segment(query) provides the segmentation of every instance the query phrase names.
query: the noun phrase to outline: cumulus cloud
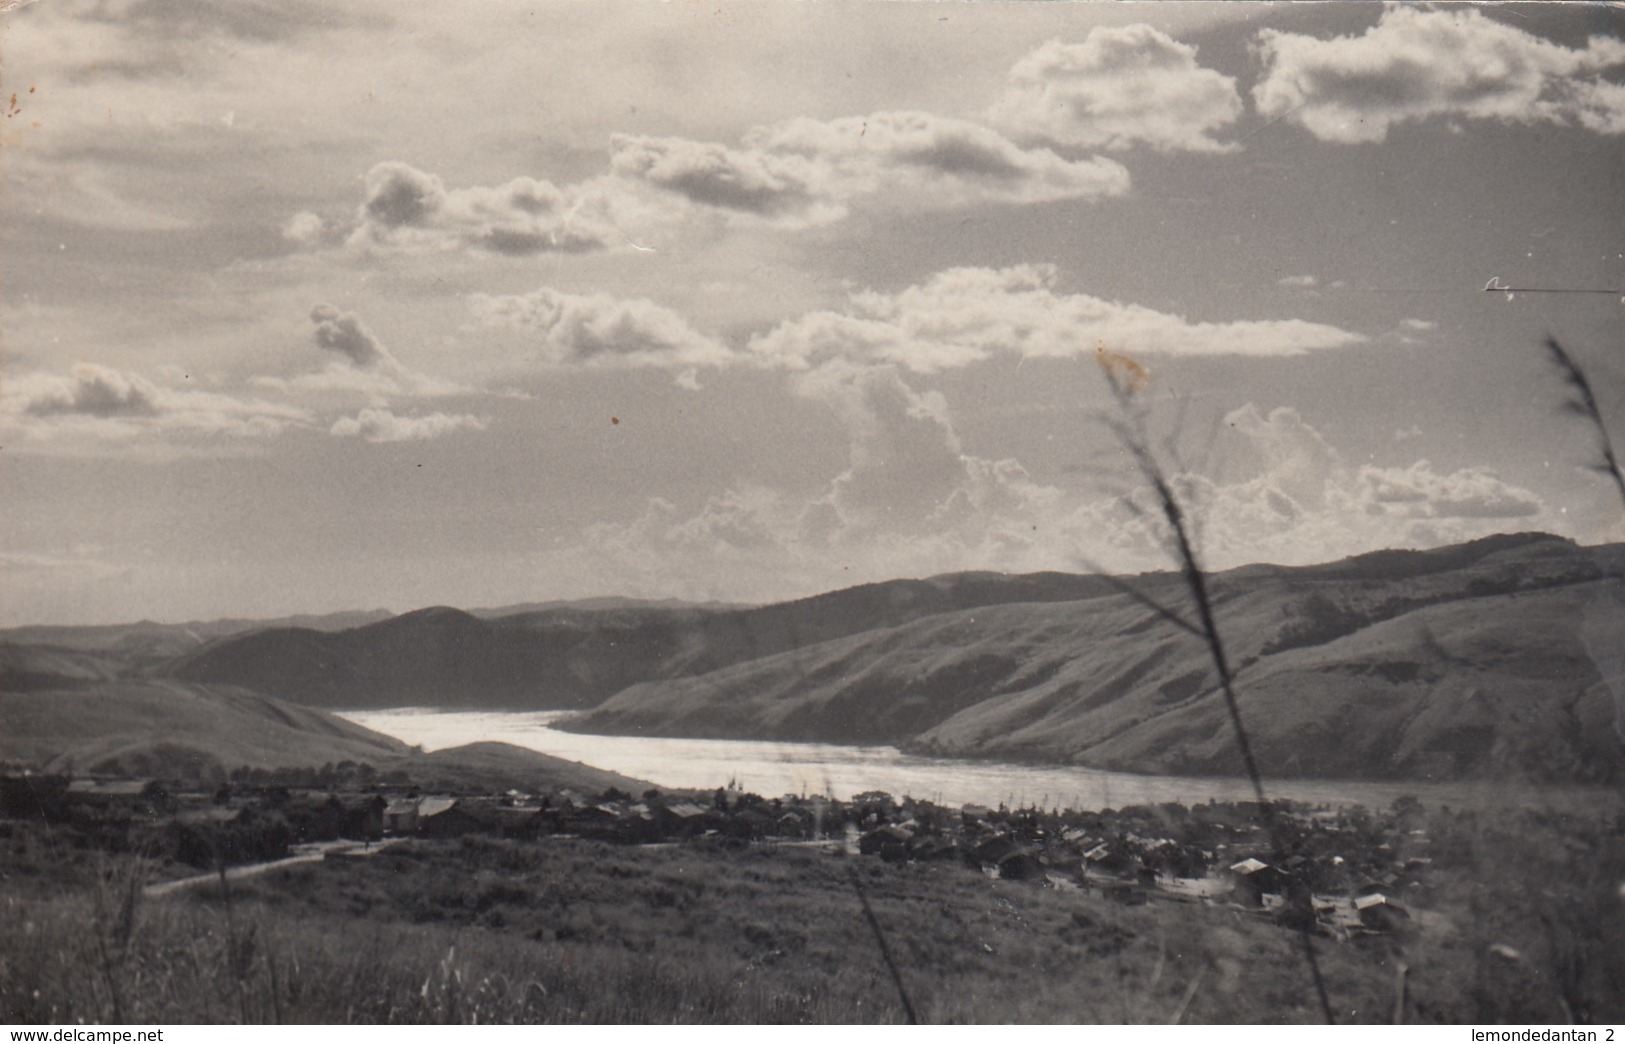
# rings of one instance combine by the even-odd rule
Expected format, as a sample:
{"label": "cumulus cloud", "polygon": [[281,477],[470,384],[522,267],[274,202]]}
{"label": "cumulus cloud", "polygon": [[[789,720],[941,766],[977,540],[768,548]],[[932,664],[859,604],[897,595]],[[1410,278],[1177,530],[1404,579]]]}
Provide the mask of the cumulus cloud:
{"label": "cumulus cloud", "polygon": [[297,374],[291,377],[258,376],[252,380],[257,385],[282,391],[339,392],[364,395],[380,401],[394,395],[427,396],[463,394],[472,391],[467,387],[419,373],[403,365],[357,314],[325,304],[317,304],[310,312],[313,342],[318,349],[335,357],[322,371]]}
{"label": "cumulus cloud", "polygon": [[80,363],[74,367],[70,378],[49,381],[35,394],[24,401],[24,411],[34,416],[79,415],[99,418],[142,417],[156,416],[159,412],[156,400],[162,394],[150,381],[89,363]]}
{"label": "cumulus cloud", "polygon": [[950,422],[946,400],[937,392],[919,392],[909,387],[892,367],[864,367],[835,361],[803,375],[794,382],[798,394],[829,406],[847,429],[850,442],[850,466],[833,480],[827,493],[810,507],[809,523],[814,531],[845,536],[902,522],[905,527],[924,522],[938,529],[961,530],[971,519],[1017,508],[1028,491],[1025,471],[1012,461],[989,461],[965,455]]}
{"label": "cumulus cloud", "polygon": [[1147,24],[1096,28],[1079,44],[1050,40],[1019,60],[1009,73],[1007,87],[989,110],[990,120],[1019,137],[1042,140],[1069,147],[1123,149],[1141,143],[1163,151],[1226,152],[1238,147],[1217,141],[1210,133],[1233,124],[1244,108],[1234,78],[1197,64],[1195,47],[1177,41]]}
{"label": "cumulus cloud", "polygon": [[[365,197],[347,239],[351,246],[363,250],[443,251],[472,249],[515,257],[549,253],[581,253],[604,249],[623,239],[600,215],[591,190],[578,186],[562,188],[544,180],[520,176],[503,185],[447,189],[439,177],[397,161],[376,164],[364,178]],[[296,215],[289,229],[301,221]]]}
{"label": "cumulus cloud", "polygon": [[1131,184],[1126,168],[1105,157],[1067,159],[1046,148],[1024,148],[982,124],[918,112],[883,112],[828,121],[800,119],[750,130],[738,147],[674,137],[613,134],[608,172],[567,186],[523,176],[501,185],[448,188],[440,177],[397,160],[378,163],[364,177],[364,199],[351,219],[332,222],[312,212],[295,213],[283,226],[284,237],[307,248],[342,241],[359,252],[375,254],[475,251],[510,256],[586,253],[634,244],[622,228],[658,228],[706,217],[800,228],[840,221],[859,198],[884,194],[889,205],[940,208],[986,203],[1034,203],[1122,195]]}
{"label": "cumulus cloud", "polygon": [[1049,265],[1020,265],[1002,269],[962,268],[943,271],[924,283],[893,294],[865,291],[852,295],[844,312],[813,312],[788,321],[752,339],[748,348],[765,362],[803,369],[834,357],[895,364],[921,374],[962,367],[1007,351],[1026,357],[1075,357],[1093,354],[1100,343],[1124,354],[1286,356],[1352,345],[1365,340],[1364,336],[1327,325],[1296,320],[1196,322],[1141,306],[1055,291],[1056,269]]}
{"label": "cumulus cloud", "polygon": [[1051,505],[1060,492],[1034,482],[1017,461],[986,459],[964,452],[941,394],[910,388],[896,369],[833,362],[794,379],[796,394],[827,406],[849,435],[848,464],[819,490],[803,496],[757,486],[731,489],[686,512],[665,500],[652,500],[642,515],[627,522],[597,524],[586,533],[592,560],[636,580],[701,597],[752,597],[754,582],[782,592],[788,584],[813,591],[850,583],[971,568],[1043,567],[1049,561],[1036,553],[1038,525],[1054,514]]}
{"label": "cumulus cloud", "polygon": [[275,435],[291,427],[308,426],[313,420],[307,411],[294,406],[181,387],[174,387],[91,363],[79,363],[66,375],[44,373],[26,374],[10,379],[0,402],[0,422],[18,429],[30,440],[47,440],[78,437],[109,441],[143,435],[181,435],[255,437]]}
{"label": "cumulus cloud", "polygon": [[1350,144],[1384,141],[1391,126],[1439,117],[1576,125],[1604,134],[1625,133],[1625,87],[1600,78],[1602,71],[1625,64],[1625,40],[1596,35],[1582,48],[1570,48],[1492,19],[1475,9],[1427,10],[1406,6],[1387,7],[1378,24],[1361,35],[1324,39],[1267,29],[1257,37],[1267,71],[1252,92],[1259,112],[1266,117],[1291,119],[1322,140]]}
{"label": "cumulus cloud", "polygon": [[331,426],[330,434],[343,437],[359,437],[370,443],[384,443],[428,440],[464,430],[483,430],[489,425],[486,419],[470,415],[447,414],[438,412],[419,416],[397,415],[387,408],[366,408],[353,417],[342,417]]}
{"label": "cumulus cloud", "polygon": [[[990,460],[965,451],[941,394],[912,388],[898,368],[833,362],[793,378],[796,393],[827,406],[849,434],[849,460],[823,487],[805,494],[753,486],[729,490],[687,510],[656,499],[637,518],[591,526],[583,543],[543,556],[551,575],[565,575],[589,559],[600,583],[606,570],[629,589],[699,598],[768,598],[878,580],[970,569],[1018,571],[1104,567],[1123,572],[1169,568],[1168,534],[1157,503],[1137,478],[1120,487],[1065,488],[1036,481],[1017,460]],[[1534,493],[1508,484],[1483,467],[1441,471],[1421,459],[1407,467],[1351,466],[1300,412],[1286,406],[1266,411],[1249,404],[1227,415],[1214,452],[1229,465],[1220,472],[1175,472],[1170,481],[1196,526],[1203,563],[1215,569],[1257,562],[1306,564],[1388,547],[1435,547],[1517,527],[1552,528],[1553,517]]]}
{"label": "cumulus cloud", "polygon": [[320,215],[307,211],[294,214],[284,225],[282,231],[284,238],[303,246],[314,246],[323,241],[325,235],[328,230],[326,223]]}
{"label": "cumulus cloud", "polygon": [[1484,467],[1461,469],[1445,474],[1438,474],[1425,459],[1403,469],[1362,466],[1356,474],[1355,498],[1365,511],[1410,519],[1508,519],[1533,517],[1542,511],[1542,502],[1533,492],[1505,484],[1491,469]]}
{"label": "cumulus cloud", "polygon": [[468,305],[483,326],[516,330],[523,334],[525,347],[547,365],[610,368],[667,367],[684,370],[679,379],[688,384],[698,384],[690,369],[726,365],[734,355],[718,341],[694,330],[680,314],[646,299],[620,299],[607,294],[574,295],[544,287],[524,295],[471,294]]}
{"label": "cumulus cloud", "polygon": [[1034,203],[1119,195],[1129,190],[1129,174],[1119,163],[1100,157],[1069,161],[1047,148],[1022,148],[992,129],[976,123],[919,112],[880,112],[828,121],[798,119],[749,131],[738,148],[684,139],[617,135],[613,140],[612,169],[617,175],[662,189],[692,203],[746,219],[761,219],[792,226],[828,223],[846,216],[850,204],[860,198],[884,193],[890,203],[927,209],[983,203]]}
{"label": "cumulus cloud", "polygon": [[310,317],[315,326],[314,336],[318,347],[342,355],[354,366],[366,369],[395,367],[399,365],[375,336],[354,313],[345,313],[329,305],[319,304],[312,309]]}

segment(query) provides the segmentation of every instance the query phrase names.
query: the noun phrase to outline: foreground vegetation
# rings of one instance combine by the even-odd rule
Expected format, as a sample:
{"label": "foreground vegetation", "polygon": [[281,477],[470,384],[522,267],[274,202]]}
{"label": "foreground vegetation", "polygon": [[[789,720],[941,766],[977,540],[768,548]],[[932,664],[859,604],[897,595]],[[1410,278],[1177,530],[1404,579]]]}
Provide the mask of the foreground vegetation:
{"label": "foreground vegetation", "polygon": [[[364,859],[330,860],[156,900],[142,899],[143,862],[134,855],[93,854],[62,873],[24,873],[28,866],[62,868],[48,842],[20,823],[4,841],[7,895],[0,903],[0,1018],[13,1022],[874,1022],[900,1020],[904,1011],[861,911],[852,875],[869,899],[921,1020],[933,1022],[1089,1021],[1238,1023],[1318,1020],[1319,1014],[1296,935],[1279,917],[1226,905],[1162,902],[1129,908],[1086,893],[988,877],[957,863],[889,863],[810,845],[763,845],[713,839],[647,848],[573,839],[412,841]],[[1625,1015],[1625,841],[1614,822],[1541,813],[1473,814],[1406,806],[1392,820],[1396,827],[1428,831],[1435,855],[1427,881],[1407,895],[1416,923],[1394,934],[1316,943],[1338,1019],[1362,1021],[1485,1022],[1617,1021]]]}

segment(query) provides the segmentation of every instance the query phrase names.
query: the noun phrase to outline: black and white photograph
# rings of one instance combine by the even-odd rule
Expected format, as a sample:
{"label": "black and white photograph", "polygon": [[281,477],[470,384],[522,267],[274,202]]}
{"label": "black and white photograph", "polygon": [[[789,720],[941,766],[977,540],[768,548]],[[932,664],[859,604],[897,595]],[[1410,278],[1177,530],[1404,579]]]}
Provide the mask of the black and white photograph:
{"label": "black and white photograph", "polygon": [[5,0],[0,13],[0,1022],[13,1026],[648,1024],[1424,1025],[1563,1029],[1625,1022],[1625,8],[1601,3],[1469,4],[900,0]]}

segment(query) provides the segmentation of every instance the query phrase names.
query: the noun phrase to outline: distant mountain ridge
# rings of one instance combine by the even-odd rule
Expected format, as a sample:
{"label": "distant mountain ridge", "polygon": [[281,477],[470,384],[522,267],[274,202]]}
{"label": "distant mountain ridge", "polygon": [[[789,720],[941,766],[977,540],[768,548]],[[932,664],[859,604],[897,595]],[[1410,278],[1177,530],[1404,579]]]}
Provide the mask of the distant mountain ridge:
{"label": "distant mountain ridge", "polygon": [[[1240,768],[1204,646],[1147,605],[1149,601],[1186,613],[1184,581],[1170,572],[1123,578],[1066,574],[961,573],[864,585],[776,605],[741,607],[602,602],[526,610],[489,618],[438,606],[338,630],[278,626],[223,636],[162,661],[134,666],[111,652],[0,648],[0,675],[58,688],[96,688],[122,676],[193,686],[233,686],[314,707],[338,709],[420,706],[472,709],[582,709],[564,728],[603,733],[892,744],[919,753],[1073,764],[1132,771],[1232,774]],[[1598,654],[1625,644],[1625,544],[1586,548],[1547,534],[1517,534],[1425,551],[1383,551],[1304,568],[1254,565],[1211,575],[1210,584],[1256,746],[1271,775],[1455,779],[1513,771],[1534,780],[1625,781],[1617,708],[1625,706],[1625,678],[1604,677],[1620,657]]]}
{"label": "distant mountain ridge", "polygon": [[740,609],[668,608],[558,608],[485,619],[446,606],[425,609],[330,635],[297,628],[275,628],[222,639],[175,658],[157,670],[161,676],[196,682],[237,684],[310,705],[347,709],[416,705],[518,709],[591,708],[622,689],[650,679],[685,677],[944,611],[1012,601],[1067,601],[1103,595],[1115,589],[1107,578],[1051,573],[1016,576],[967,572],[937,578],[870,584],[781,604]]}
{"label": "distant mountain ridge", "polygon": [[[1239,675],[1242,709],[1266,775],[1400,779],[1517,778],[1542,781],[1617,782],[1625,779],[1620,709],[1625,706],[1625,680],[1595,650],[1625,645],[1625,545],[1591,548],[1537,534],[1497,537],[1436,551],[1376,553],[1318,567],[1246,567],[1210,577],[1220,627]],[[1140,772],[1234,775],[1242,766],[1205,646],[1125,592],[1067,604],[1011,604],[948,612],[687,678],[648,682],[623,691],[563,727],[585,732],[894,744],[913,753],[1036,761]],[[1188,603],[1174,578],[1156,575],[1134,585],[1163,605],[1181,611]]]}

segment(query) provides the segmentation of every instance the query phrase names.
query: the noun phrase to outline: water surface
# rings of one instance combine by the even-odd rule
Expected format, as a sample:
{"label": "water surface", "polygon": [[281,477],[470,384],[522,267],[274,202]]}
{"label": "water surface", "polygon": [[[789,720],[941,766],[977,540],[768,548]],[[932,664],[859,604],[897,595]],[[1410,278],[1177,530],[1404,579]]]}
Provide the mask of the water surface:
{"label": "water surface", "polygon": [[[652,782],[661,787],[712,789],[733,782],[760,795],[828,794],[844,800],[861,791],[878,790],[955,805],[969,803],[1097,809],[1145,803],[1248,799],[1253,793],[1246,779],[1142,775],[1081,768],[914,756],[888,746],[849,746],[809,743],[589,735],[560,731],[550,725],[574,712],[441,711],[429,707],[343,712],[348,720],[430,751],[480,741],[501,741]],[[1310,802],[1385,807],[1402,794],[1471,807],[1526,803],[1541,795],[1525,791],[1513,793],[1489,784],[1435,784],[1286,780],[1268,782],[1269,795]]]}

